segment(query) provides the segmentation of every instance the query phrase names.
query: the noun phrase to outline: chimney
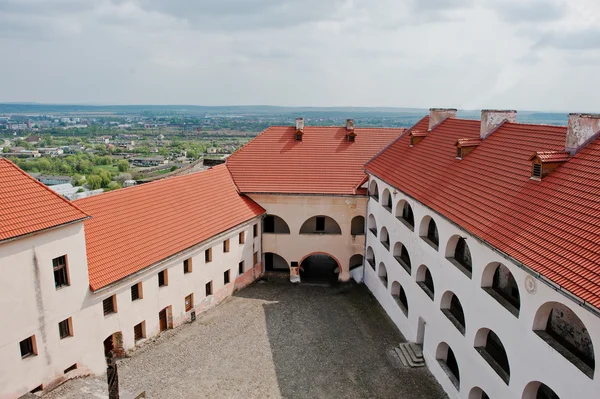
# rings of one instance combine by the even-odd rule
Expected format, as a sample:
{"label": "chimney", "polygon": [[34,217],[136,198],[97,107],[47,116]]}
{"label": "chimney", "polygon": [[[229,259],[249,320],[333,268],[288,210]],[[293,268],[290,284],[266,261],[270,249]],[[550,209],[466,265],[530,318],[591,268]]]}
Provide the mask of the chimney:
{"label": "chimney", "polygon": [[353,132],[354,130],[354,120],[352,119],[347,119],[346,122],[346,128],[347,132]]}
{"label": "chimney", "polygon": [[302,118],[296,118],[296,132],[303,132],[304,128],[304,119]]}
{"label": "chimney", "polygon": [[447,108],[430,108],[430,112],[429,123],[428,131],[431,131],[435,127],[448,118],[456,118],[457,109]]}
{"label": "chimney", "polygon": [[600,132],[600,114],[581,114],[574,113],[569,114],[565,148],[565,151],[573,155],[586,145],[590,141]]}
{"label": "chimney", "polygon": [[489,136],[493,131],[505,122],[509,122],[513,123],[517,121],[516,120],[517,110],[481,110],[481,118],[480,137],[482,140]]}

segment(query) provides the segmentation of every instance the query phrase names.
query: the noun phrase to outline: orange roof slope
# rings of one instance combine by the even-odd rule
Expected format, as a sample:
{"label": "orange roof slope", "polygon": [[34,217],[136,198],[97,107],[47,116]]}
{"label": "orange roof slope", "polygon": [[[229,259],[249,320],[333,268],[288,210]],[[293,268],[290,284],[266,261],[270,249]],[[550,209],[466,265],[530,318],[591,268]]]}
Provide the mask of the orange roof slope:
{"label": "orange roof slope", "polygon": [[[600,138],[596,140],[540,181],[531,180],[531,154],[540,151],[564,151],[566,127],[506,123],[489,136],[472,152],[462,160],[455,160],[457,140],[463,138],[477,138],[479,134],[479,121],[448,119],[432,130],[423,141],[410,149],[408,135],[397,140],[389,148],[366,165],[367,171],[374,174],[525,265],[596,307],[600,308],[600,161]],[[425,129],[428,124],[427,116],[414,127]]]}
{"label": "orange roof slope", "polygon": [[9,160],[0,157],[0,241],[5,240],[83,219],[89,216],[68,201],[28,175]]}
{"label": "orange roof slope", "polygon": [[405,129],[385,129],[355,128],[356,142],[346,142],[346,127],[305,127],[302,142],[294,140],[295,127],[287,126],[277,126],[269,128],[241,149],[227,159],[227,165],[240,191],[248,193],[286,193],[309,194],[358,194],[365,190],[357,190],[366,176],[363,169],[364,163],[376,154],[386,145],[405,131]]}
{"label": "orange roof slope", "polygon": [[78,200],[75,203],[93,217],[85,222],[89,278],[91,290],[96,290],[103,287],[238,225],[263,213],[264,209],[249,199],[238,195],[225,164],[206,171],[162,180]]}

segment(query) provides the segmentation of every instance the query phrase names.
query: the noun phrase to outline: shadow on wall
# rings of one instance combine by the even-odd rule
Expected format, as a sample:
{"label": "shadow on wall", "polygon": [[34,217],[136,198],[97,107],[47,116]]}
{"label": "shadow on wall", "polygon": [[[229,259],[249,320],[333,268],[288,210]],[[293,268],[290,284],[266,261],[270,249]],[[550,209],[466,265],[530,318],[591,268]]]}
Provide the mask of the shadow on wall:
{"label": "shadow on wall", "polygon": [[264,305],[266,328],[281,396],[297,398],[333,398],[337,397],[360,398],[404,398],[409,399],[446,398],[443,390],[426,368],[408,369],[397,369],[388,357],[388,351],[405,340],[373,296],[364,285],[346,284],[333,287],[311,286],[269,282],[268,284],[278,284],[275,290],[243,290],[234,295],[242,297],[270,301]]}

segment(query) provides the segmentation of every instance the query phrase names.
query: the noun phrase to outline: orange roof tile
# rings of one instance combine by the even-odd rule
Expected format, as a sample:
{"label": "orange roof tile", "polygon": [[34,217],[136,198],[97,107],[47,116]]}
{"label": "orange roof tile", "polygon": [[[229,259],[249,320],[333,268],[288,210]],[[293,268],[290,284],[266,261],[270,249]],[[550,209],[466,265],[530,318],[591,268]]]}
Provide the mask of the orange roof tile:
{"label": "orange roof tile", "polygon": [[[566,127],[505,123],[486,139],[465,159],[456,161],[454,145],[459,138],[478,138],[480,121],[447,119],[434,129],[422,143],[411,149],[408,137],[402,137],[366,165],[366,170],[379,177],[518,261],[596,307],[600,309],[600,161],[600,139],[595,140],[577,154],[540,181],[530,180],[531,169],[530,155],[541,148],[562,153],[565,145]],[[425,118],[415,127],[426,128],[429,118]]]}
{"label": "orange roof tile", "polygon": [[530,156],[529,160],[532,161],[535,157],[539,158],[543,162],[564,162],[570,159],[570,153],[563,151],[538,151]]}
{"label": "orange roof tile", "polygon": [[462,139],[458,139],[455,145],[459,145],[462,147],[467,147],[478,146],[483,141],[479,138],[464,138]]}
{"label": "orange roof tile", "polygon": [[0,241],[9,239],[83,219],[89,216],[83,211],[27,174],[10,161],[0,157]]}
{"label": "orange roof tile", "polygon": [[304,127],[303,141],[294,141],[295,128],[291,126],[277,126],[269,128],[241,149],[229,157],[226,162],[236,184],[241,192],[252,193],[342,194],[356,194],[363,191],[357,188],[365,176],[363,165],[386,145],[405,131],[404,129],[355,128],[356,142],[346,142],[346,127]]}
{"label": "orange roof tile", "polygon": [[92,216],[85,224],[90,289],[96,290],[182,251],[264,213],[264,209],[251,200],[238,194],[225,164],[208,170],[122,189],[75,201],[76,204]]}

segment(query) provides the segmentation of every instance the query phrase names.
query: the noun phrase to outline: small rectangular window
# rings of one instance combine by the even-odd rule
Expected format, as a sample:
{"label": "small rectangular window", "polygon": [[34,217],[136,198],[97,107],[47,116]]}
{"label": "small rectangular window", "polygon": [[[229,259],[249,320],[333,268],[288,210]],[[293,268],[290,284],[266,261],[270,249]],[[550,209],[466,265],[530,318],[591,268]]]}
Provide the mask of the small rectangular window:
{"label": "small rectangular window", "polygon": [[205,292],[206,296],[208,296],[212,295],[212,281],[206,283],[205,288]]}
{"label": "small rectangular window", "polygon": [[69,337],[73,335],[72,332],[71,324],[72,324],[71,318],[69,318],[62,321],[58,324],[60,338],[63,339]]}
{"label": "small rectangular window", "polygon": [[542,165],[540,164],[533,164],[533,177],[541,178],[542,174]]}
{"label": "small rectangular window", "polygon": [[55,287],[58,288],[69,285],[67,269],[67,262],[66,255],[64,255],[53,259],[53,269],[54,273]]}
{"label": "small rectangular window", "polygon": [[316,219],[316,231],[324,231],[325,229],[325,217],[321,216],[317,216]]}
{"label": "small rectangular window", "polygon": [[224,283],[225,285],[230,283],[230,270],[228,270],[224,272]]}
{"label": "small rectangular window", "polygon": [[209,263],[212,262],[212,248],[210,248],[205,250],[205,263]]}
{"label": "small rectangular window", "polygon": [[184,274],[191,273],[192,271],[192,262],[191,258],[190,258],[183,260],[183,268]]}
{"label": "small rectangular window", "polygon": [[240,232],[238,238],[239,244],[244,244],[245,242],[245,232]]}
{"label": "small rectangular window", "polygon": [[136,342],[144,338],[145,338],[145,321],[142,322],[134,326],[134,339]]}
{"label": "small rectangular window", "polygon": [[253,257],[253,265],[259,264],[258,263],[258,252],[254,252]]}
{"label": "small rectangular window", "polygon": [[132,301],[138,300],[143,298],[141,282],[140,282],[132,286],[131,287],[131,295]]}
{"label": "small rectangular window", "polygon": [[114,313],[116,313],[115,301],[116,299],[114,295],[103,300],[103,311],[105,316]]}
{"label": "small rectangular window", "polygon": [[168,286],[168,272],[167,270],[163,270],[158,273],[158,285],[159,287]]}
{"label": "small rectangular window", "polygon": [[245,263],[244,261],[240,261],[238,265],[238,275],[242,275],[244,272],[245,267]]}
{"label": "small rectangular window", "polygon": [[462,159],[462,150],[461,148],[457,148],[457,153],[456,158],[461,159]]}
{"label": "small rectangular window", "polygon": [[31,356],[37,355],[36,345],[35,341],[35,337],[34,335],[20,342],[20,349],[22,358],[25,358]]}
{"label": "small rectangular window", "polygon": [[226,239],[228,240],[223,241],[223,251],[224,253],[228,253],[229,252],[230,244],[230,239]]}
{"label": "small rectangular window", "polygon": [[191,294],[185,297],[185,310],[186,312],[190,311],[193,307],[193,294]]}
{"label": "small rectangular window", "polygon": [[78,368],[76,363],[64,370],[64,374],[66,374],[71,371],[76,370]]}
{"label": "small rectangular window", "polygon": [[253,238],[256,238],[258,235],[258,224],[254,224],[253,227]]}
{"label": "small rectangular window", "polygon": [[275,221],[274,216],[270,215],[268,215],[264,217],[263,228],[264,233],[274,233],[275,229]]}

